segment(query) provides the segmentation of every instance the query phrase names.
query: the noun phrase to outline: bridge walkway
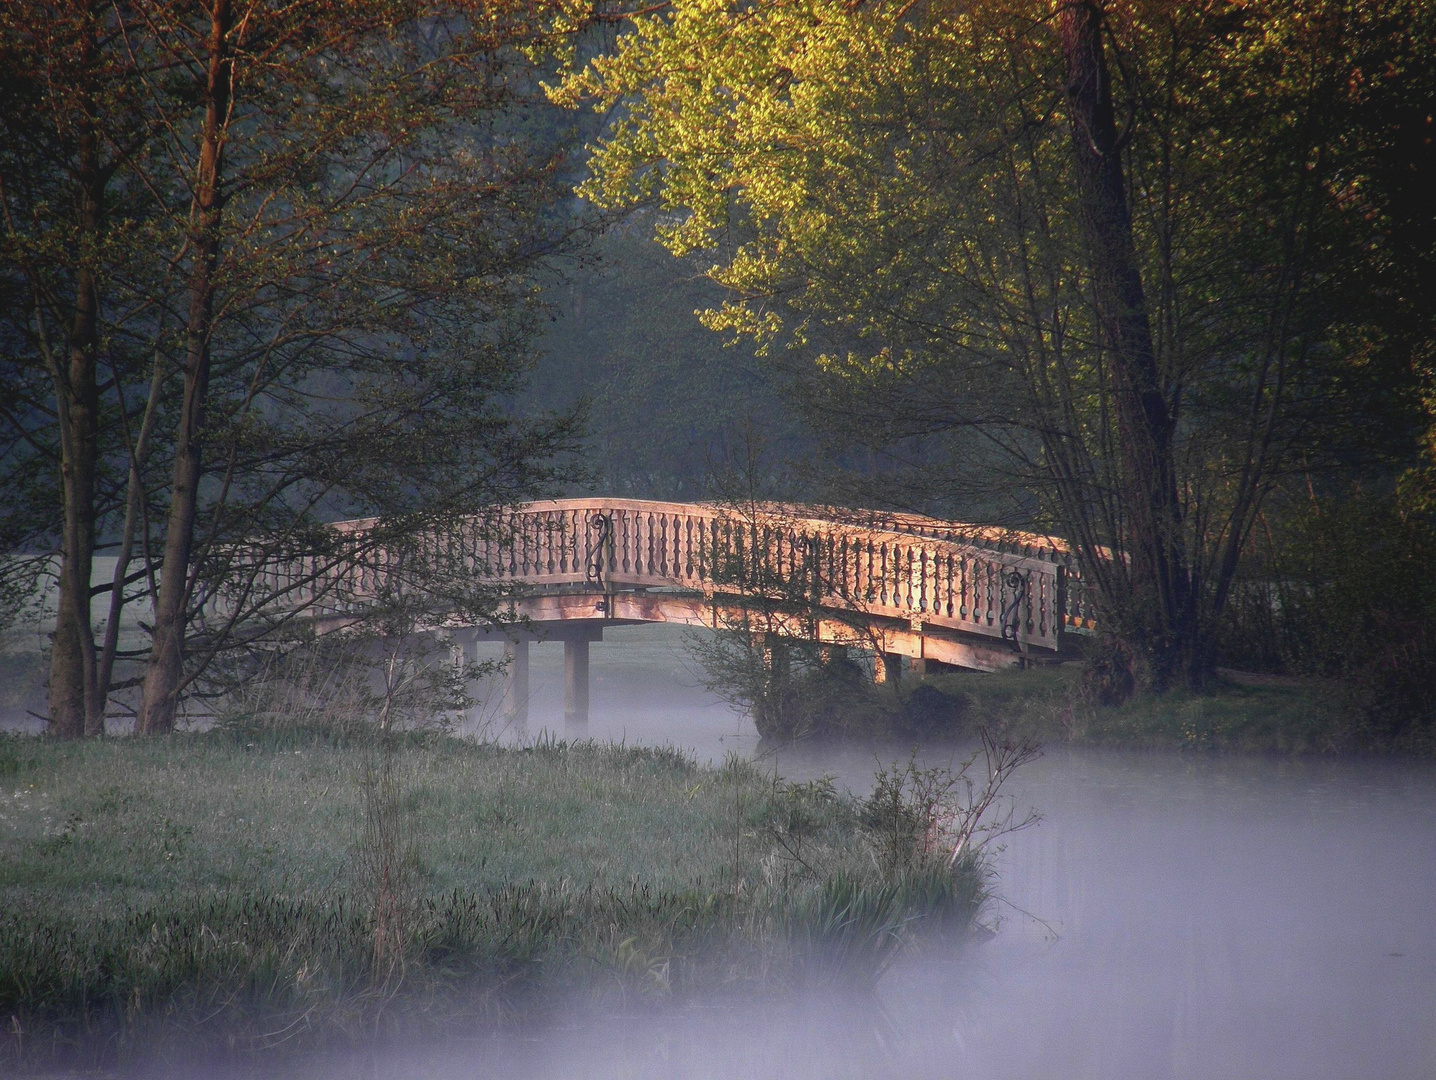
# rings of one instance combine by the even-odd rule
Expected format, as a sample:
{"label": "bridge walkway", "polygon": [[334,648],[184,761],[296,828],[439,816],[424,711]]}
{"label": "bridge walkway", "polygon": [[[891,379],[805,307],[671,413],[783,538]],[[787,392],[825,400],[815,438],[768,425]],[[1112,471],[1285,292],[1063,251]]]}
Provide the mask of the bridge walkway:
{"label": "bridge walkway", "polygon": [[[1096,624],[1094,605],[1065,546],[1051,537],[921,517],[835,508],[764,504],[742,507],[589,497],[533,502],[447,523],[423,537],[421,560],[502,590],[512,601],[512,623],[469,625],[453,614],[435,620],[470,654],[483,639],[503,638],[510,663],[508,709],[517,715],[527,697],[528,644],[538,639],[565,642],[565,715],[578,722],[588,715],[588,643],[601,639],[605,626],[662,622],[719,629],[760,626],[764,633],[872,652],[878,678],[894,676],[906,660],[917,667],[947,666],[987,671],[1057,658],[1071,647],[1070,634],[1089,632]],[[363,558],[321,566],[317,560],[286,559],[266,569],[273,594],[307,606],[319,620],[340,626],[381,593],[401,557],[372,549]],[[361,520],[335,526],[358,544],[375,523]]]}

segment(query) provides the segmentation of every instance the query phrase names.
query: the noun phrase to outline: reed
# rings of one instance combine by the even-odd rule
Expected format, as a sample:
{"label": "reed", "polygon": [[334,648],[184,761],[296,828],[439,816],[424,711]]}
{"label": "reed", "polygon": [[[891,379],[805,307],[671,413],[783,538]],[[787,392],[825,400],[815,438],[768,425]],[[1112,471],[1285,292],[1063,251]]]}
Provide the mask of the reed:
{"label": "reed", "polygon": [[421,732],[357,739],[217,731],[162,740],[117,739],[76,744],[8,738],[0,752],[0,1063],[17,1070],[144,1063],[152,1056],[302,1053],[341,1042],[457,1030],[539,1016],[557,1003],[758,991],[810,980],[818,970],[870,982],[927,916],[970,922],[981,901],[982,868],[967,861],[937,884],[884,866],[858,804],[826,785],[789,785],[742,761],[708,769],[674,750],[554,743],[509,750]]}

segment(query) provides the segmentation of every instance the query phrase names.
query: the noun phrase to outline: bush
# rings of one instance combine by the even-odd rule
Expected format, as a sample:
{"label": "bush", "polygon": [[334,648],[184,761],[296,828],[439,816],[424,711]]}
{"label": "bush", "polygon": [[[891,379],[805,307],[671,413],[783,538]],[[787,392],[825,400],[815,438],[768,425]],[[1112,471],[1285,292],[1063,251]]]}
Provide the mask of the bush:
{"label": "bush", "polygon": [[720,630],[714,635],[692,635],[689,650],[704,670],[706,688],[751,716],[761,737],[786,743],[812,737],[867,737],[877,735],[932,737],[956,732],[964,717],[967,698],[914,679],[877,685],[866,667],[854,660],[845,648],[770,635],[757,636],[745,631]]}
{"label": "bush", "polygon": [[1238,586],[1221,655],[1235,668],[1261,667],[1330,682],[1345,722],[1334,736],[1343,747],[1430,751],[1436,738],[1436,574],[1436,528],[1430,518],[1396,499],[1357,493],[1343,498],[1309,502],[1292,512],[1252,576]]}

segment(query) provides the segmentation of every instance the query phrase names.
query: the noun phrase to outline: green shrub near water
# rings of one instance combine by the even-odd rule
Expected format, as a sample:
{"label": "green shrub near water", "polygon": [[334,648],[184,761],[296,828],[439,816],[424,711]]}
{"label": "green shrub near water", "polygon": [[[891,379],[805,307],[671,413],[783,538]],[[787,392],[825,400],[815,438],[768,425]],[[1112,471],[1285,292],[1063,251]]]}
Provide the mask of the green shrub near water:
{"label": "green shrub near water", "polygon": [[[530,1015],[561,999],[654,996],[829,979],[868,982],[926,915],[966,924],[981,902],[981,868],[967,862],[935,884],[929,870],[875,850],[883,841],[862,829],[860,808],[824,784],[787,785],[740,761],[706,769],[676,752],[580,744],[505,749],[434,736],[345,745],[299,737],[249,738],[218,732],[159,740],[112,740],[74,745],[11,737],[0,747],[0,1016],[6,1019],[2,1061],[24,1065],[112,1063],[156,1053],[299,1050],[342,1040]],[[395,840],[378,859],[370,823],[377,812]]]}
{"label": "green shrub near water", "polygon": [[940,692],[963,701],[962,715],[971,723],[983,723],[1006,738],[1099,745],[1303,753],[1321,753],[1353,749],[1351,716],[1328,684],[1276,678],[1219,678],[1205,695],[1172,690],[1164,695],[1139,694],[1119,706],[1093,703],[1084,689],[1081,665],[1070,663],[1055,667],[1014,669],[1005,672],[945,674],[928,680]]}

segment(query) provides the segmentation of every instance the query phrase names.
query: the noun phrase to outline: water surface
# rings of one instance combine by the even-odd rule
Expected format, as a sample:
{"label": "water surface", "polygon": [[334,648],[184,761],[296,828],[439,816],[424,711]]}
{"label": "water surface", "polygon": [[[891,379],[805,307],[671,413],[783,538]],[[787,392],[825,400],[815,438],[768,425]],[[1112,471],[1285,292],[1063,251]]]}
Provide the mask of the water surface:
{"label": "water surface", "polygon": [[[770,1003],[587,1017],[525,1039],[445,1046],[370,1062],[377,1075],[575,1077],[924,1077],[1245,1080],[1430,1080],[1436,1073],[1436,774],[1428,764],[1376,759],[1330,761],[1053,747],[1016,777],[1012,789],[1019,806],[1041,810],[1041,824],[1010,837],[994,859],[996,900],[985,917],[994,932],[983,945],[910,956],[886,975],[875,998]],[[676,634],[663,628],[616,629],[592,647],[593,695],[590,737],[683,746],[707,761],[758,750],[753,727],[702,690]],[[790,749],[764,759],[793,779],[828,774],[861,791],[877,761],[907,755],[903,746],[847,746]],[[561,648],[535,646],[529,738],[544,730],[562,737]],[[961,751],[931,746],[921,751],[927,763],[948,761]]]}

